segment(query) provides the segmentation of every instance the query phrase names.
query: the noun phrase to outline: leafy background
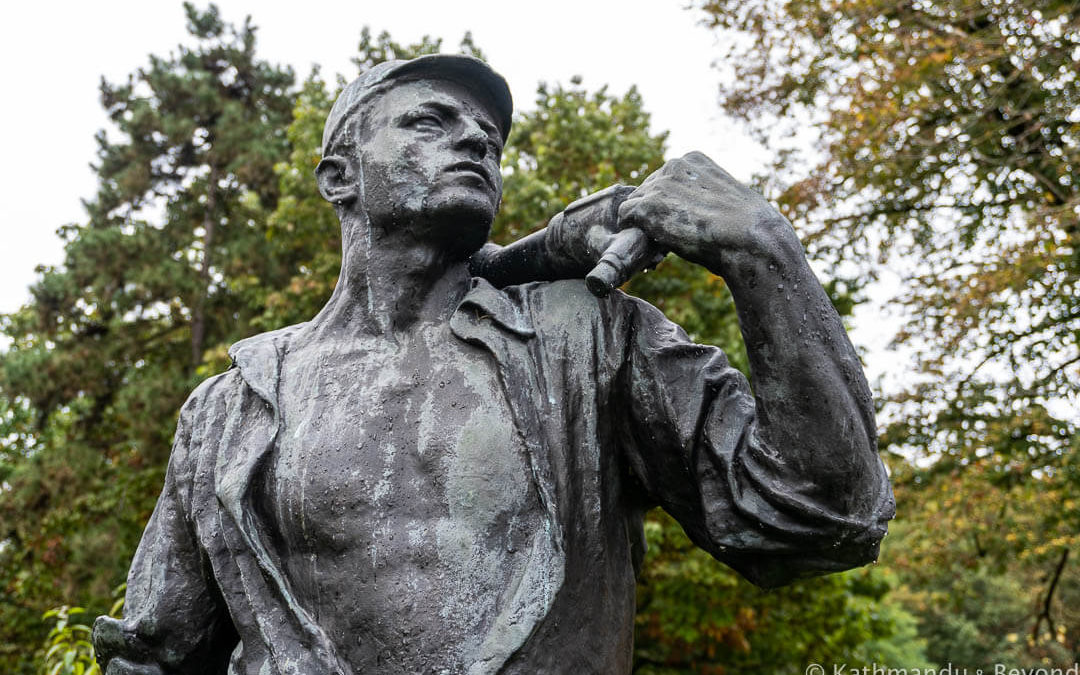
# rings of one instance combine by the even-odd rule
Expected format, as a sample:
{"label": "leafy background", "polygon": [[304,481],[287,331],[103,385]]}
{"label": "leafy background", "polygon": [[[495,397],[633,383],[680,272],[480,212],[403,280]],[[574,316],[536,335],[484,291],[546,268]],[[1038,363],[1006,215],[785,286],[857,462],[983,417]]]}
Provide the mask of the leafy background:
{"label": "leafy background", "polygon": [[[655,511],[646,524],[650,550],[639,584],[634,673],[802,673],[809,662],[901,667],[1066,667],[1080,659],[1080,576],[1070,555],[1080,531],[1077,467],[1080,365],[1080,174],[1080,7],[1076,2],[984,0],[699,0],[687,9],[729,40],[719,61],[736,68],[717,96],[720,109],[739,120],[771,151],[775,165],[757,183],[799,230],[839,311],[846,315],[865,300],[865,286],[884,273],[902,275],[897,303],[911,320],[895,338],[918,366],[907,382],[879,385],[880,448],[893,475],[900,511],[876,566],[760,592],[693,547],[670,517]],[[28,305],[0,320],[10,344],[0,360],[0,670],[16,675],[94,672],[85,628],[89,616],[116,611],[128,562],[160,488],[178,407],[197,382],[227,366],[227,345],[247,335],[309,318],[329,295],[340,264],[338,222],[313,187],[322,123],[341,82],[326,83],[316,68],[305,77],[259,58],[252,21],[234,26],[216,8],[185,5],[189,38],[180,51],[150,61],[123,82],[101,84],[101,100],[113,127],[98,136],[97,193],[86,201],[86,219],[58,231],[67,246],[63,265],[42,269]],[[505,198],[493,235],[503,244],[534,230],[573,199],[616,182],[636,184],[663,162],[666,132],[654,129],[638,91],[589,90],[578,79],[537,86],[534,109],[519,114],[504,158]],[[719,345],[745,370],[746,360],[730,298],[721,279],[671,257],[655,272],[635,279],[626,289],[655,303],[697,340]],[[411,45],[363,30],[355,58],[357,73],[383,60],[446,50],[483,55],[467,33],[454,48],[431,36]]]}

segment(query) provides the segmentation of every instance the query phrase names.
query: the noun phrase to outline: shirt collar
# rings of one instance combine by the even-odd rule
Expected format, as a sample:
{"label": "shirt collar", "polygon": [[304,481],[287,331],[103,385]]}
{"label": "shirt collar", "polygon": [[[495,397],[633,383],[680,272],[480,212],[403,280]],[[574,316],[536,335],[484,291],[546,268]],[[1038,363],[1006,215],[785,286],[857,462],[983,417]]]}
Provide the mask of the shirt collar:
{"label": "shirt collar", "polygon": [[[289,343],[304,324],[298,324],[284,328],[256,335],[239,341],[230,348],[228,353],[244,380],[260,397],[273,406],[277,406],[277,391],[282,358]],[[471,278],[469,290],[456,309],[453,319],[468,318],[481,325],[488,320],[522,339],[530,339],[536,335],[530,318],[522,308],[522,303],[513,301],[506,291],[498,290],[483,278]]]}
{"label": "shirt collar", "polygon": [[484,279],[475,277],[470,280],[471,288],[456,309],[455,315],[472,310],[476,312],[475,317],[480,320],[490,319],[499,326],[524,339],[530,339],[536,335],[529,315],[523,310],[522,302],[514,302],[506,291],[497,289]]}

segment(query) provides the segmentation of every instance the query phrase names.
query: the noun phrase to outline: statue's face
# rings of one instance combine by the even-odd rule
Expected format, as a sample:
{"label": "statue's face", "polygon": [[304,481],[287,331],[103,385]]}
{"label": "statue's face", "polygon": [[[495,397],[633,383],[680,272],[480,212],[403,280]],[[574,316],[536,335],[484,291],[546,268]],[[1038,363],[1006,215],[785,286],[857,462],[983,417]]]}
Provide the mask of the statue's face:
{"label": "statue's face", "polygon": [[375,234],[400,232],[403,228],[419,240],[436,242],[459,255],[466,257],[485,243],[501,198],[502,184],[499,168],[502,149],[502,139],[491,115],[477,98],[463,86],[446,80],[405,81],[383,94],[366,113],[359,139],[363,205]]}

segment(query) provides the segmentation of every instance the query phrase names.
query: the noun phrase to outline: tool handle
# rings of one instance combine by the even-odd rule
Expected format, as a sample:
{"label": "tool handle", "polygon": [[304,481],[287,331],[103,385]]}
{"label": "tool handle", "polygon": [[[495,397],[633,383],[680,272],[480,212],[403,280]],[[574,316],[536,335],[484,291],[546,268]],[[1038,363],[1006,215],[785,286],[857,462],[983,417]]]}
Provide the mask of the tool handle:
{"label": "tool handle", "polygon": [[586,285],[593,294],[599,297],[604,297],[627,281],[636,273],[659,262],[664,253],[655,251],[647,235],[639,228],[628,228],[615,235],[613,240],[593,269],[586,276]]}

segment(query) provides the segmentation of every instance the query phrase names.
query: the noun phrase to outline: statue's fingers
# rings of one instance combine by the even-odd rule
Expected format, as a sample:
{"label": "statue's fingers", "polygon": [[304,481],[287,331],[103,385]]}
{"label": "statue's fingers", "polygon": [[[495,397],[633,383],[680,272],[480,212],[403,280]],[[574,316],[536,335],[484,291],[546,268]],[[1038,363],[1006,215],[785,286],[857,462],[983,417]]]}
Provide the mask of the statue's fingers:
{"label": "statue's fingers", "polygon": [[639,228],[643,225],[648,222],[647,214],[648,204],[646,197],[642,195],[632,195],[620,204],[618,208],[618,222],[620,230]]}
{"label": "statue's fingers", "polygon": [[594,268],[586,277],[586,285],[595,296],[604,297],[627,281],[635,274],[650,266],[654,266],[662,259],[664,254],[641,229],[637,227],[623,230],[613,237],[612,241]]}

